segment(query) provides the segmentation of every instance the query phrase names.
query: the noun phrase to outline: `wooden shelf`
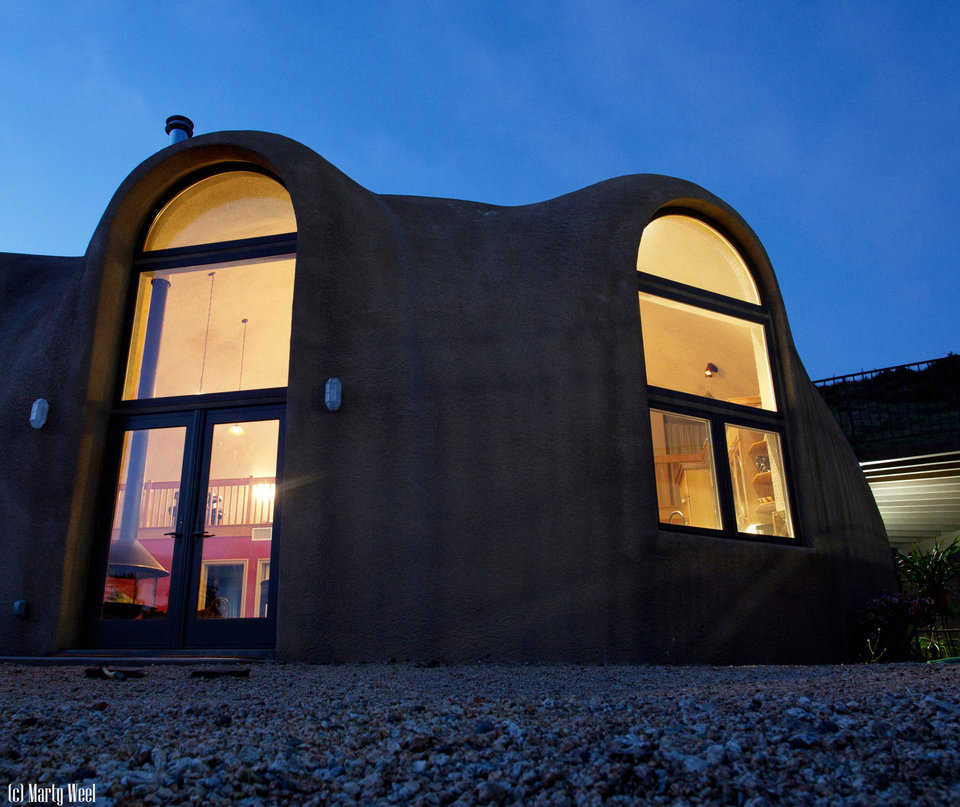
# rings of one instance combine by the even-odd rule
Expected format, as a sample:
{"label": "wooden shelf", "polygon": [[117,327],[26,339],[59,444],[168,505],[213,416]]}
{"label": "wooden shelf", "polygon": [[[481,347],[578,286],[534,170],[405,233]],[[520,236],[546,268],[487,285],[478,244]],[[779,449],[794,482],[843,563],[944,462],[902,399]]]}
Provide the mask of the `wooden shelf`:
{"label": "wooden shelf", "polygon": [[705,455],[701,453],[689,453],[687,454],[667,454],[657,455],[653,458],[656,464],[677,464],[702,463],[706,461]]}
{"label": "wooden shelf", "polygon": [[753,488],[772,487],[771,472],[769,471],[758,472],[753,478],[752,480]]}
{"label": "wooden shelf", "polygon": [[728,402],[736,404],[758,408],[762,407],[762,400],[760,395],[751,395],[749,396],[730,397],[726,399]]}
{"label": "wooden shelf", "polygon": [[750,455],[754,457],[761,454],[766,455],[768,454],[767,444],[765,440],[761,440],[751,444],[749,451]]}

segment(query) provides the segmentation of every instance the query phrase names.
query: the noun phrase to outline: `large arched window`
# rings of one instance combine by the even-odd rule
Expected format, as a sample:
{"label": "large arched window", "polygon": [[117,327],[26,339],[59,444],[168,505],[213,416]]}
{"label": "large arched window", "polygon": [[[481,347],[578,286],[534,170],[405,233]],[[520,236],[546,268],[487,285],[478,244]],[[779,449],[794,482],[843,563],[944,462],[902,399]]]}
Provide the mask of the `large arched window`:
{"label": "large arched window", "polygon": [[654,219],[643,232],[638,251],[639,305],[646,375],[651,405],[651,426],[660,523],[681,529],[709,530],[730,535],[794,538],[783,446],[783,418],[779,410],[768,344],[769,321],[752,274],[735,246],[714,227],[691,214],[670,213]]}
{"label": "large arched window", "polygon": [[122,386],[114,409],[111,457],[105,472],[113,479],[113,507],[103,515],[101,554],[96,572],[101,593],[94,632],[101,647],[269,647],[275,637],[277,496],[290,346],[297,224],[289,194],[278,181],[253,167],[232,165],[212,175],[194,177],[174,192],[150,220],[134,262],[136,291]]}
{"label": "large arched window", "polygon": [[175,195],[159,212],[146,234],[143,250],[138,259],[138,290],[123,395],[126,400],[285,387],[287,382],[294,269],[293,243],[296,225],[290,198],[285,189],[272,178],[250,171],[231,171],[204,178]]}

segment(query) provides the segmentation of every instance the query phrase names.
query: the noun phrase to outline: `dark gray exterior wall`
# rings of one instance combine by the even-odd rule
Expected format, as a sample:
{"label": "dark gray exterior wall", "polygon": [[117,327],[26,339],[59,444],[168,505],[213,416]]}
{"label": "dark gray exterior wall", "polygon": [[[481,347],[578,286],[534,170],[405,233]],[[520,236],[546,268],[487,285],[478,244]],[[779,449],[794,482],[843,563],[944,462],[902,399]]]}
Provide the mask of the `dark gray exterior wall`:
{"label": "dark gray exterior wall", "polygon": [[[81,434],[84,389],[86,385],[90,351],[85,350],[84,336],[91,331],[93,306],[97,303],[83,259],[0,253],[0,342],[4,365],[0,396],[0,443],[3,459],[0,463],[0,546],[3,559],[0,576],[0,653],[41,654],[55,649],[66,538],[74,490],[74,472]],[[41,396],[51,402],[47,424],[40,430],[31,429],[28,419],[33,401]],[[23,598],[31,605],[28,620],[14,617],[12,604]]]}
{"label": "dark gray exterior wall", "polygon": [[[64,493],[46,519],[42,560],[24,538],[11,538],[24,580],[45,563],[51,568],[48,615],[5,627],[0,642],[11,652],[35,652],[81,644],[84,630],[76,605],[86,595],[98,466],[124,344],[123,325],[136,240],[167,188],[197,168],[231,160],[252,162],[273,171],[290,190],[299,224],[279,553],[278,650],[283,657],[333,662],[382,659],[694,662],[825,661],[840,658],[851,611],[893,579],[883,527],[855,458],[809,381],[795,352],[773,272],[758,239],[734,211],[696,185],[660,176],[623,176],[541,204],[508,208],[452,200],[381,196],[368,192],[300,144],[272,134],[231,132],[198,137],[162,151],[137,168],[118,190],[83,259],[58,259],[42,288],[77,285],[74,307],[38,330],[72,335],[59,360],[76,385],[58,387],[52,410],[69,416],[60,454],[35,447],[54,433],[25,434],[30,392],[4,414],[25,437],[15,456],[27,470],[23,481],[4,485],[5,490],[43,491],[47,482]],[[635,254],[644,225],[667,204],[698,209],[732,235],[751,262],[773,323],[772,351],[781,381],[801,547],[659,531],[636,295]],[[320,389],[330,375],[343,379],[345,404],[336,414],[322,408]],[[43,509],[34,500],[2,499],[27,527]],[[39,290],[22,292],[34,307],[47,300]],[[24,374],[51,372],[39,357]]]}

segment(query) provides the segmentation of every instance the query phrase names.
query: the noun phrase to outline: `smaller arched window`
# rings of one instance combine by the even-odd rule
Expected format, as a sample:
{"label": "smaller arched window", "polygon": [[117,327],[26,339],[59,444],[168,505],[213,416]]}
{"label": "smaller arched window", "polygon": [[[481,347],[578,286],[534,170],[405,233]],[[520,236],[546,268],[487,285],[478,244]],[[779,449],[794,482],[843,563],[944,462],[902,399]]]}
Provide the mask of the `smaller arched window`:
{"label": "smaller arched window", "polygon": [[177,194],[163,207],[150,226],[143,247],[144,252],[292,233],[296,231],[296,222],[290,198],[284,187],[268,176],[253,171],[229,171],[211,176],[192,184]]}
{"label": "smaller arched window", "polygon": [[674,281],[758,305],[760,300],[755,281],[739,253],[715,228],[700,220],[689,216],[675,214],[662,216],[651,221],[643,231],[637,261],[637,270]]}
{"label": "smaller arched window", "polygon": [[731,535],[795,538],[788,491],[782,436],[783,419],[778,407],[768,345],[770,319],[762,304],[757,285],[741,253],[715,227],[689,214],[671,213],[650,221],[642,235],[637,258],[639,307],[648,391],[651,404],[651,428],[660,522],[673,528],[709,530]]}
{"label": "smaller arched window", "polygon": [[285,387],[287,383],[295,258],[296,219],[287,190],[273,178],[253,170],[231,170],[200,179],[175,194],[152,220],[135,263],[138,273],[137,296],[122,399],[127,400],[192,395]]}

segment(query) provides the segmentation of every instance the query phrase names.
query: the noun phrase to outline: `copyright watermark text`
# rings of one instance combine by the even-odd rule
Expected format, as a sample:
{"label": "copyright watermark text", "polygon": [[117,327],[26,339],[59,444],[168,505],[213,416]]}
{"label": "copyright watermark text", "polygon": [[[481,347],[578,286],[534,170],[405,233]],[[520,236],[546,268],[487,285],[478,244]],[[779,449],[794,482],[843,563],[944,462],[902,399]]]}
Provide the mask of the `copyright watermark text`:
{"label": "copyright watermark text", "polygon": [[69,783],[62,785],[39,783],[10,783],[7,788],[7,799],[11,805],[28,804],[54,804],[58,806],[77,804],[96,804],[96,783]]}

